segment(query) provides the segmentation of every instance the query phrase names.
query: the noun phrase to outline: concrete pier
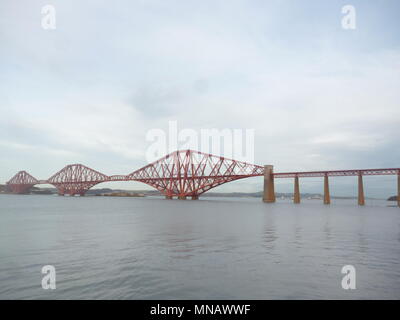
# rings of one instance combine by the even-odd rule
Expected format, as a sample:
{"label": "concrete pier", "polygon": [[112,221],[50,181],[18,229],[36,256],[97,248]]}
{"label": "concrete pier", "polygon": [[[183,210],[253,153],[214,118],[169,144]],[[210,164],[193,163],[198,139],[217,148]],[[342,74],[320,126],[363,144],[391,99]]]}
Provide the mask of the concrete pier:
{"label": "concrete pier", "polygon": [[199,196],[198,195],[194,195],[190,198],[193,200],[198,200],[199,198]]}
{"label": "concrete pier", "polygon": [[167,196],[166,194],[165,199],[169,199],[169,200],[173,199],[173,197],[168,195]]}
{"label": "concrete pier", "polygon": [[361,171],[358,176],[358,205],[362,206],[365,205],[364,189],[363,186],[363,177],[361,173]]}
{"label": "concrete pier", "polygon": [[400,170],[398,173],[398,186],[397,191],[398,189],[397,196],[397,201],[399,208],[400,206]]}
{"label": "concrete pier", "polygon": [[186,200],[187,199],[186,196],[178,196],[178,199],[181,200]]}
{"label": "concrete pier", "polygon": [[329,185],[328,175],[329,174],[325,173],[324,178],[324,204],[330,204],[330,200]]}
{"label": "concrete pier", "polygon": [[273,170],[273,165],[265,165],[264,168],[264,187],[263,198],[263,202],[270,203],[276,202],[275,201],[274,181]]}
{"label": "concrete pier", "polygon": [[300,196],[299,183],[299,179],[297,175],[296,175],[294,179],[294,200],[293,198],[294,203],[300,203]]}

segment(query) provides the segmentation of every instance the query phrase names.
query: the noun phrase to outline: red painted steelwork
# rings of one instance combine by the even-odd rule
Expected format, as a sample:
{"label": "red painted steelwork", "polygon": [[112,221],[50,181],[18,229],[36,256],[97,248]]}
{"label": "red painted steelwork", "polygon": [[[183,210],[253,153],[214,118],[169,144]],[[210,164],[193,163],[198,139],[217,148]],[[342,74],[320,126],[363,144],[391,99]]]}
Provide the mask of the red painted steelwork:
{"label": "red painted steelwork", "polygon": [[264,167],[208,154],[196,151],[188,150],[174,152],[128,175],[128,180],[133,180],[143,182],[154,187],[167,196],[174,196],[183,197],[190,196],[195,197],[215,187],[228,182],[248,177],[263,175]]}
{"label": "red painted steelwork", "polygon": [[80,164],[71,164],[73,165],[68,165],[48,179],[46,182],[53,185],[57,188],[60,195],[66,195],[64,194],[74,195],[78,194],[80,195],[84,195],[86,191],[95,185],[109,180],[108,176],[90,168]]}
{"label": "red painted steelwork", "polygon": [[201,194],[215,187],[228,182],[244,178],[263,175],[263,167],[243,162],[190,150],[183,150],[174,152],[146,166],[127,175],[116,175],[108,176],[83,165],[79,164],[68,165],[47,180],[37,180],[30,176],[18,176],[18,174],[7,183],[11,188],[12,192],[19,193],[27,191],[35,184],[52,184],[57,188],[60,195],[68,194],[71,195],[84,195],[87,190],[99,183],[110,181],[137,181],[145,183],[155,188],[165,195],[171,197],[175,196],[183,198],[189,196],[196,198]]}
{"label": "red painted steelwork", "polygon": [[392,168],[390,169],[370,169],[348,170],[322,171],[302,172],[273,173],[275,178],[293,178],[297,176],[300,177],[322,177],[326,174],[329,176],[348,176],[369,175],[395,175],[400,173],[400,168]]}
{"label": "red painted steelwork", "polygon": [[7,183],[8,188],[14,193],[25,193],[29,191],[29,189],[33,187],[34,185],[39,183],[39,181],[25,171],[19,171],[14,177],[10,179]]}
{"label": "red painted steelwork", "polygon": [[[189,195],[195,199],[200,195],[209,190],[225,183],[244,178],[264,175],[264,167],[191,150],[183,150],[173,152],[148,165],[127,175],[116,175],[108,176],[81,164],[68,165],[46,180],[37,180],[25,171],[18,172],[7,184],[12,193],[25,193],[36,184],[52,184],[57,188],[60,195],[84,195],[87,190],[99,183],[111,181],[137,181],[145,183],[155,188],[168,197],[174,197],[185,198]],[[400,175],[400,168],[392,169],[374,169],[327,171],[301,172],[273,173],[275,178],[310,177],[337,176],[380,175]]]}

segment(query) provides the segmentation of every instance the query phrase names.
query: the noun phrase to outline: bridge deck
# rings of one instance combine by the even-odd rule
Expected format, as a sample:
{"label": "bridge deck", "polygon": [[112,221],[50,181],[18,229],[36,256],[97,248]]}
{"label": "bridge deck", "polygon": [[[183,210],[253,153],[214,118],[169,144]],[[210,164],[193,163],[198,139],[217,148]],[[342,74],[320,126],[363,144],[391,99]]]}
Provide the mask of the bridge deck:
{"label": "bridge deck", "polygon": [[396,175],[400,174],[400,168],[391,168],[389,169],[368,169],[346,170],[322,171],[298,172],[293,172],[275,173],[273,174],[275,178],[284,178],[305,177],[322,177],[326,175],[329,176],[348,176],[371,175]]}

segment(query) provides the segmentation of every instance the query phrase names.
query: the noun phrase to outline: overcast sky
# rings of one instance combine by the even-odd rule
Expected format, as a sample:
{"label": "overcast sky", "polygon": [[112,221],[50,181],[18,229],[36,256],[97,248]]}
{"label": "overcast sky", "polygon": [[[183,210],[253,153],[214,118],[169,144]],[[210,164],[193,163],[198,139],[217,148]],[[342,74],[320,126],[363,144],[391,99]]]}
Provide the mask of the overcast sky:
{"label": "overcast sky", "polygon": [[[86,0],[0,0],[0,183],[4,183],[19,170],[26,170],[39,179],[45,179],[69,163],[83,163],[106,174],[126,174],[146,164],[145,153],[151,142],[146,140],[146,133],[153,128],[168,129],[168,121],[177,121],[179,129],[255,129],[255,164],[274,164],[275,171],[400,167],[399,135],[400,131],[400,2],[396,0],[367,1],[213,0],[120,0],[116,1]],[[366,178],[366,196],[387,196],[396,193],[395,177]],[[262,189],[262,178],[253,178],[224,185],[214,191],[257,191]],[[332,181],[332,193],[340,195],[356,192],[356,178],[337,178]],[[48,4],[54,5],[56,12],[56,30],[43,30],[41,8]],[[342,6],[352,4],[356,10],[356,30],[342,29]],[[322,192],[322,181],[301,179],[302,192]],[[146,188],[136,183],[103,183],[99,187]],[[292,191],[292,181],[277,185],[277,192]]]}

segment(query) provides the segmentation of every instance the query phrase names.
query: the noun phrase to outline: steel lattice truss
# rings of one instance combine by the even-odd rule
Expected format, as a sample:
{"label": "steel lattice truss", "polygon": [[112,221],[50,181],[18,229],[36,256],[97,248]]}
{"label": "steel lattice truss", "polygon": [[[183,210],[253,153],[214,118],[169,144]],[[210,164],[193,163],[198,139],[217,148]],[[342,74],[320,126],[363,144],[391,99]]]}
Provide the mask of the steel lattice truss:
{"label": "steel lattice truss", "polygon": [[47,183],[54,185],[58,190],[60,194],[68,194],[73,195],[77,194],[84,195],[85,192],[95,185],[109,180],[108,176],[90,168],[80,164],[73,164],[65,167],[47,180]]}
{"label": "steel lattice truss", "polygon": [[25,171],[19,171],[16,175],[7,182],[8,188],[14,193],[24,193],[31,189],[34,185],[39,183],[39,181]]}
{"label": "steel lattice truss", "polygon": [[[87,190],[99,183],[111,181],[137,181],[145,183],[155,188],[168,197],[179,197],[184,198],[188,196],[195,198],[207,191],[222,184],[247,177],[262,176],[264,172],[264,167],[191,150],[175,151],[146,166],[127,175],[116,175],[108,176],[81,164],[68,165],[46,180],[38,180],[25,171],[20,171],[11,179],[7,183],[8,188],[14,193],[25,193],[36,184],[52,184],[57,188],[60,195],[84,195]],[[400,175],[400,168],[392,169],[373,169],[330,171],[273,173],[275,178],[310,177],[335,176],[380,175]]]}
{"label": "steel lattice truss", "polygon": [[228,182],[248,177],[263,175],[264,169],[263,167],[208,154],[190,150],[174,152],[132,173],[127,176],[129,180],[140,181],[152,186],[167,196],[176,196],[181,197],[190,196],[195,197],[215,187]]}
{"label": "steel lattice truss", "polygon": [[302,172],[275,173],[274,174],[274,178],[292,178],[297,176],[300,177],[322,177],[326,175],[329,176],[347,176],[370,175],[393,175],[400,174],[400,168],[392,168],[390,169],[372,169],[350,170],[346,170],[324,171]]}

